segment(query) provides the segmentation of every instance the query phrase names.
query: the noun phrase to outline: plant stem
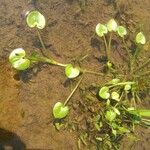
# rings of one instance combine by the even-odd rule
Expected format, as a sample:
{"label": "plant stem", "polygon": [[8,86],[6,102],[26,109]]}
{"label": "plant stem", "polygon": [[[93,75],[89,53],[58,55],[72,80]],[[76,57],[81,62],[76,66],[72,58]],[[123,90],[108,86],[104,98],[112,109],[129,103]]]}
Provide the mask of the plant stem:
{"label": "plant stem", "polygon": [[146,62],[135,70],[132,72],[135,73],[138,71],[139,71],[143,68],[147,66],[150,62],[150,57]]}
{"label": "plant stem", "polygon": [[108,48],[109,54],[111,50],[111,43],[112,37],[112,33],[111,31],[109,41]]}
{"label": "plant stem", "polygon": [[59,66],[64,67],[65,67],[69,64],[63,64],[56,61],[50,58],[37,56],[32,56],[29,58],[31,61],[35,61],[39,62],[37,61],[46,63]]}
{"label": "plant stem", "polygon": [[42,47],[44,49],[42,50],[41,50],[42,55],[45,56],[44,52],[42,51],[44,50],[45,52],[46,50],[46,48],[43,41],[39,30],[37,28],[37,34]]}
{"label": "plant stem", "polygon": [[84,73],[87,73],[97,75],[104,76],[104,74],[103,73],[99,73],[94,71],[88,70],[84,69],[86,70],[80,70]]}
{"label": "plant stem", "polygon": [[114,85],[109,86],[109,88],[115,87],[116,86],[129,84],[132,85],[136,83],[134,82],[130,81],[132,82],[128,81],[130,82],[124,82],[118,83]]}
{"label": "plant stem", "polygon": [[105,45],[106,53],[108,61],[109,59],[108,45],[104,34],[103,38]]}
{"label": "plant stem", "polygon": [[130,53],[129,48],[128,48],[124,38],[123,36],[122,40],[123,38],[123,43],[125,47],[127,54],[129,58],[129,66],[131,73],[133,69],[132,68],[131,61],[131,57]]}
{"label": "plant stem", "polygon": [[64,106],[67,104],[74,93],[77,89],[83,78],[82,76],[80,79],[73,90],[72,91],[70,95],[68,97],[64,103]]}

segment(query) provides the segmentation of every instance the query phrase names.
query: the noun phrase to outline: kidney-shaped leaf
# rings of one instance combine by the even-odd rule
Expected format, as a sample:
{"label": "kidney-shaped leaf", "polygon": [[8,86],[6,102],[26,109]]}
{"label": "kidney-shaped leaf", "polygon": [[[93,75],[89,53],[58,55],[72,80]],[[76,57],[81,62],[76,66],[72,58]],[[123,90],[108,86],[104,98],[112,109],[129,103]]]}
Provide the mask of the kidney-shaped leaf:
{"label": "kidney-shaped leaf", "polygon": [[99,91],[99,96],[104,99],[108,99],[110,97],[109,88],[106,86],[102,87]]}

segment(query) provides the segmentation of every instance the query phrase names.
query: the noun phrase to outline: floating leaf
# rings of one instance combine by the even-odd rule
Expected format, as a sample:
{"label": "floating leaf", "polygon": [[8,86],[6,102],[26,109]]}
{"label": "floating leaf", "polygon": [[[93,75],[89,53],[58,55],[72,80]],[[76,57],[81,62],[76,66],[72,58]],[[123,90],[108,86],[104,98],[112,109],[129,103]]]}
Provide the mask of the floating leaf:
{"label": "floating leaf", "polygon": [[116,92],[115,91],[111,93],[112,100],[113,99],[117,101],[119,101],[119,99],[120,95]]}
{"label": "floating leaf", "polygon": [[106,26],[102,24],[98,23],[100,24],[97,24],[96,29],[96,34],[101,37],[103,37],[105,33],[106,35],[108,31]]}
{"label": "floating leaf", "polygon": [[118,115],[120,115],[120,112],[117,108],[113,107],[114,112]]}
{"label": "floating leaf", "polygon": [[119,36],[123,38],[127,33],[126,28],[122,26],[118,26],[117,28],[117,32]]}
{"label": "floating leaf", "polygon": [[141,32],[139,32],[136,36],[136,43],[143,44],[147,43],[146,42],[146,39],[143,33]]}
{"label": "floating leaf", "polygon": [[101,88],[99,92],[99,96],[104,99],[108,99],[110,97],[109,88],[105,86]]}
{"label": "floating leaf", "polygon": [[45,17],[38,11],[34,10],[32,11],[31,11],[27,14],[26,21],[28,26],[32,28],[35,27],[37,27],[39,29],[43,29],[45,27],[46,23]]}
{"label": "floating leaf", "polygon": [[108,121],[112,122],[116,117],[116,113],[112,110],[110,110],[106,112],[105,117]]}
{"label": "floating leaf", "polygon": [[68,106],[64,106],[64,104],[60,102],[58,102],[54,105],[53,109],[53,113],[54,117],[58,119],[62,119],[62,118],[66,117],[69,112],[69,110]]}
{"label": "floating leaf", "polygon": [[125,91],[129,91],[131,89],[131,85],[130,84],[126,84],[124,88]]}
{"label": "floating leaf", "polygon": [[120,82],[120,79],[116,78],[114,79],[113,79],[108,83],[112,84],[116,84]]}
{"label": "floating leaf", "polygon": [[108,31],[112,32],[110,31],[116,31],[117,27],[117,24],[115,20],[114,19],[110,19],[107,24],[107,27]]}
{"label": "floating leaf", "polygon": [[18,70],[24,70],[28,68],[29,68],[30,64],[30,60],[25,58],[26,53],[25,52],[22,48],[18,48],[14,50],[10,53],[9,58],[9,60],[13,67],[14,68]]}
{"label": "floating leaf", "polygon": [[9,62],[12,63],[20,59],[21,58],[25,57],[26,53],[25,52],[22,48],[19,48],[15,49],[10,53],[9,58]]}
{"label": "floating leaf", "polygon": [[13,62],[12,64],[13,68],[17,69],[18,70],[27,70],[25,69],[29,68],[30,64],[30,60],[24,58],[20,58],[19,60]]}
{"label": "floating leaf", "polygon": [[77,77],[80,73],[80,69],[76,67],[74,67],[70,64],[68,65],[67,65],[65,69],[65,73],[68,78],[73,78]]}

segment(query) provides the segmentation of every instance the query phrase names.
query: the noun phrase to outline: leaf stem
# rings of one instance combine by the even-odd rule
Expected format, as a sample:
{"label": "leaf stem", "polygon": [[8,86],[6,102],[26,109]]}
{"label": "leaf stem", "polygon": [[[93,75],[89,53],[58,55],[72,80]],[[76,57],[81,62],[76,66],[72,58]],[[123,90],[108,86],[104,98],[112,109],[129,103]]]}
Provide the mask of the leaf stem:
{"label": "leaf stem", "polygon": [[68,103],[70,99],[77,89],[83,78],[82,76],[80,79],[73,90],[72,91],[70,95],[68,97],[64,103],[64,106]]}
{"label": "leaf stem", "polygon": [[105,46],[107,58],[109,61],[109,57],[108,46],[105,35],[104,34],[103,38]]}
{"label": "leaf stem", "polygon": [[136,83],[131,81],[130,81],[128,82],[121,82],[114,85],[109,86],[109,88],[115,87],[116,86],[129,84],[132,85]]}
{"label": "leaf stem", "polygon": [[36,29],[39,40],[43,49],[43,50],[41,50],[42,55],[45,56],[45,55],[43,51],[44,50],[45,52],[46,50],[46,48],[43,41],[39,30],[37,29]]}

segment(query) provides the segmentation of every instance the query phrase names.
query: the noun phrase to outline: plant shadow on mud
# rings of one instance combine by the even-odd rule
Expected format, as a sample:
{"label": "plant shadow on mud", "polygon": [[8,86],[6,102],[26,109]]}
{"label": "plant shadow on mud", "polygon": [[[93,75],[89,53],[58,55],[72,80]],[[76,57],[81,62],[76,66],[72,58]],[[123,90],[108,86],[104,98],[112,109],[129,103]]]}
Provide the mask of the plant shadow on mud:
{"label": "plant shadow on mud", "polygon": [[13,150],[25,150],[26,148],[26,146],[17,134],[14,133],[1,128],[0,129],[0,150],[10,149]]}

